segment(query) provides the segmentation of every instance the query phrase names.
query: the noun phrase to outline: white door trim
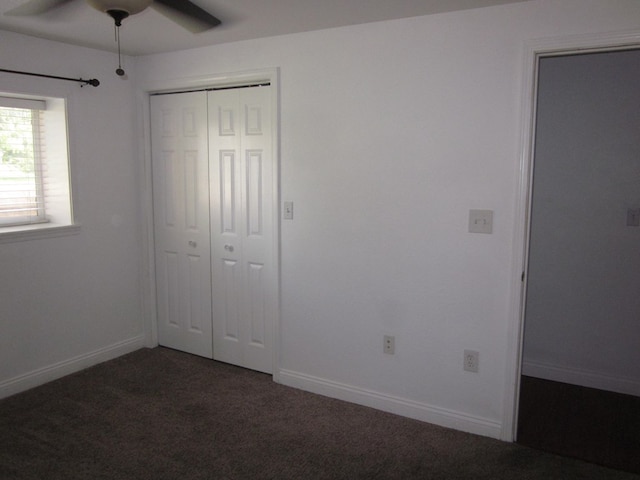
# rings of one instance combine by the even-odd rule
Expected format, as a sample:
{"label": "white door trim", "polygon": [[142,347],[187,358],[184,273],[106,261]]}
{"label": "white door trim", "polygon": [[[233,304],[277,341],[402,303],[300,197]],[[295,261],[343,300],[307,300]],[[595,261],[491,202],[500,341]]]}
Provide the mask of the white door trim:
{"label": "white door trim", "polygon": [[515,441],[517,433],[518,405],[522,357],[526,276],[522,280],[522,274],[527,271],[528,246],[532,187],[532,174],[534,153],[536,101],[537,93],[537,72],[538,60],[543,57],[602,51],[609,51],[636,48],[640,47],[640,31],[635,30],[609,34],[591,34],[540,39],[525,43],[523,55],[521,102],[520,169],[516,202],[514,214],[514,235],[512,247],[513,259],[508,331],[503,417],[501,439],[507,441]]}
{"label": "white door trim", "polygon": [[526,274],[522,280],[522,274],[527,271],[527,262],[529,247],[529,237],[535,126],[538,59],[542,57],[601,51],[607,51],[636,48],[640,47],[640,31],[636,30],[616,33],[580,35],[540,39],[525,43],[523,51],[520,143],[520,171],[514,216],[514,232],[512,248],[513,253],[511,293],[509,307],[509,321],[507,333],[507,352],[505,376],[505,390],[503,402],[502,440],[512,442],[516,440],[522,359]]}
{"label": "white door trim", "polygon": [[280,190],[279,186],[280,172],[279,97],[279,68],[266,68],[265,69],[190,77],[174,78],[151,82],[141,85],[137,93],[137,106],[141,121],[139,125],[142,147],[139,152],[139,160],[143,166],[140,178],[140,197],[144,235],[143,244],[142,277],[144,282],[143,289],[143,301],[146,344],[150,348],[158,345],[155,268],[154,250],[155,252],[153,212],[150,123],[150,94],[158,93],[206,88],[214,88],[249,85],[262,82],[268,82],[272,85],[271,92],[271,105],[273,132],[273,210],[273,262],[276,271],[275,300],[275,317],[273,337],[273,380],[279,383],[280,319],[280,262],[279,258],[280,246]]}

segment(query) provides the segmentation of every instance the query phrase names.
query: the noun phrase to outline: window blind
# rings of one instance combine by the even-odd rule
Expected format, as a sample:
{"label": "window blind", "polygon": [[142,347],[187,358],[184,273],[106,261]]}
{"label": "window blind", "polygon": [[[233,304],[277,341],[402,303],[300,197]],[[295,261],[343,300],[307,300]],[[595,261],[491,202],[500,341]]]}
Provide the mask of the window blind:
{"label": "window blind", "polygon": [[46,110],[46,101],[44,100],[30,98],[12,97],[0,96],[0,107],[13,108],[33,110]]}
{"label": "window blind", "polygon": [[42,154],[44,147],[41,141],[43,124],[42,113],[47,103],[40,100],[4,97],[0,97],[0,225],[4,226],[46,222],[44,206],[44,193],[43,180],[46,176],[43,170]]}

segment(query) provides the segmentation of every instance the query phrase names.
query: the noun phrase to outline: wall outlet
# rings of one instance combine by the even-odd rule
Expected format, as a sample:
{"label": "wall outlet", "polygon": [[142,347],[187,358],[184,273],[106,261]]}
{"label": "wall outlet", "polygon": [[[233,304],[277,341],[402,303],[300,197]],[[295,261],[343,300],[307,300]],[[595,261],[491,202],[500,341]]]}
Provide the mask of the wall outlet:
{"label": "wall outlet", "polygon": [[389,354],[394,354],[395,352],[395,336],[386,335],[384,336],[383,345],[383,349],[384,353]]}
{"label": "wall outlet", "polygon": [[464,350],[464,361],[463,366],[464,370],[469,372],[478,373],[479,363],[479,352],[471,350]]}

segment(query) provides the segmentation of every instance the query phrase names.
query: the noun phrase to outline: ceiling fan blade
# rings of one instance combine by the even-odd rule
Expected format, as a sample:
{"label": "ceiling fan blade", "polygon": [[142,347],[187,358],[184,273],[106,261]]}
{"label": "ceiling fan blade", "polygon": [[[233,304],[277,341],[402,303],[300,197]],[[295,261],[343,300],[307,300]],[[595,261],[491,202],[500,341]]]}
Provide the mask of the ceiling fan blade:
{"label": "ceiling fan blade", "polygon": [[31,0],[21,5],[6,12],[5,15],[21,16],[36,15],[41,14],[74,0]]}
{"label": "ceiling fan blade", "polygon": [[186,0],[154,0],[151,6],[171,20],[175,22],[193,33],[198,33],[212,28],[221,24],[220,20],[191,2]]}

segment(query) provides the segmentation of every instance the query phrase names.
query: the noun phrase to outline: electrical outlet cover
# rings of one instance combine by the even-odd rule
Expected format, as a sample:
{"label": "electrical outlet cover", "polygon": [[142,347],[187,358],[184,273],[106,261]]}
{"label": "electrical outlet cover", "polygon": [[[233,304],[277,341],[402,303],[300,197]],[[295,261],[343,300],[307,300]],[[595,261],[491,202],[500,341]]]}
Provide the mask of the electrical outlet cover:
{"label": "electrical outlet cover", "polygon": [[464,355],[463,366],[464,370],[469,372],[478,373],[479,363],[479,352],[471,350],[464,350]]}
{"label": "electrical outlet cover", "polygon": [[383,345],[383,349],[384,353],[393,355],[395,352],[395,336],[386,335],[384,336]]}

